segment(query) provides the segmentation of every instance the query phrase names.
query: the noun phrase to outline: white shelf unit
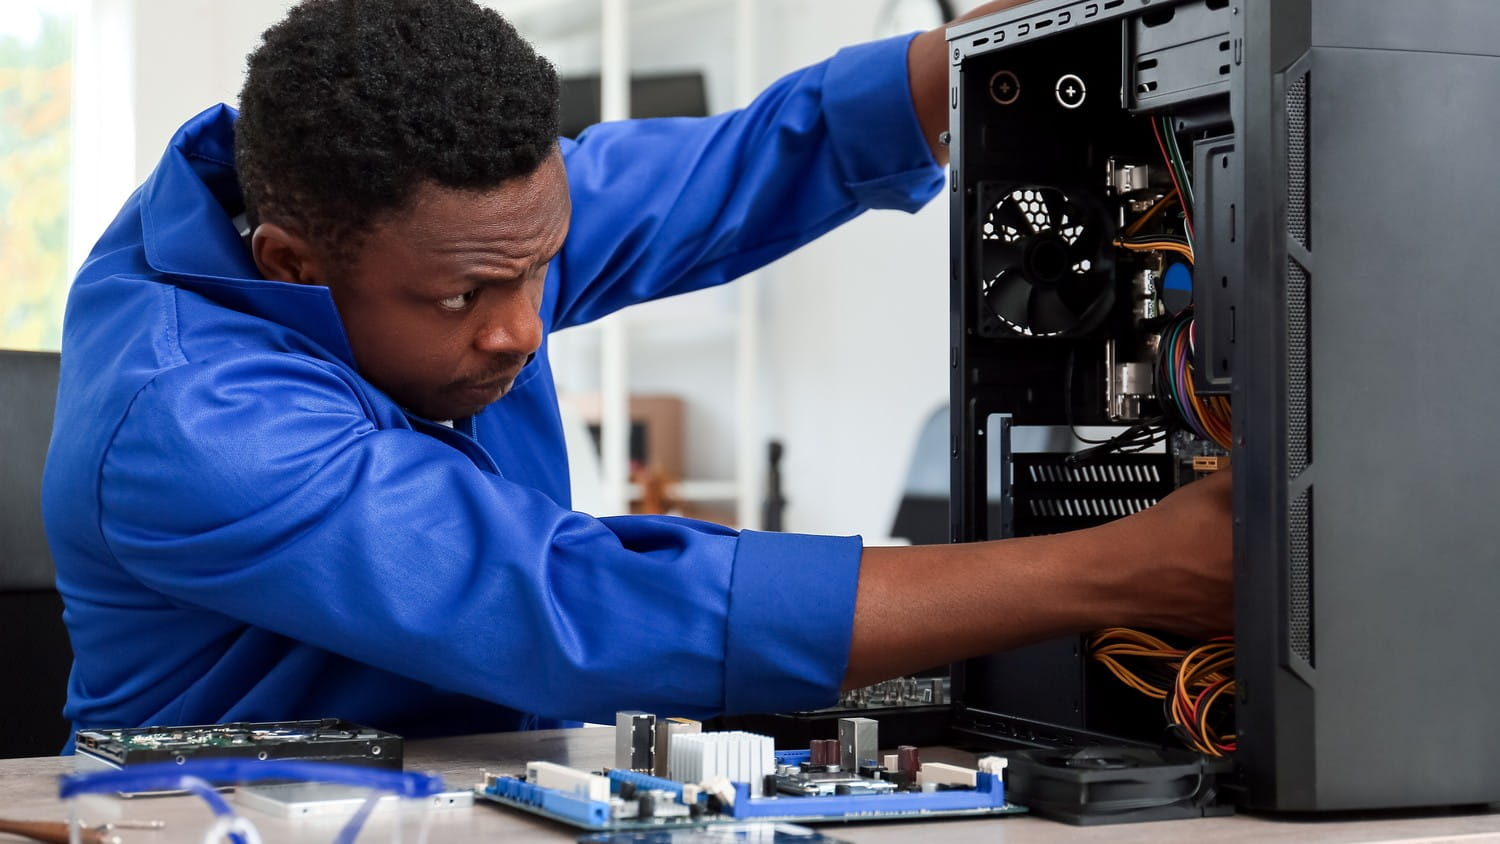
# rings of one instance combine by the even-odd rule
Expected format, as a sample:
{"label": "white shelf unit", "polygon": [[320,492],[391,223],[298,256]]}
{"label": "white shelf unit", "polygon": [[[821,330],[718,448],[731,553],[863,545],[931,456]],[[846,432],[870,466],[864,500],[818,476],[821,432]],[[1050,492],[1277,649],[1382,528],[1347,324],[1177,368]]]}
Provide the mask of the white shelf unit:
{"label": "white shelf unit", "polygon": [[[524,35],[538,42],[597,31],[602,121],[629,117],[630,29],[632,15],[648,15],[655,20],[733,3],[733,97],[735,106],[749,102],[756,92],[755,77],[756,17],[754,0],[492,0],[491,4],[513,22]],[[756,387],[761,332],[759,282],[753,273],[735,282],[733,313],[714,314],[696,321],[692,331],[698,333],[732,325],[734,340],[734,403],[733,468],[730,478],[684,478],[672,487],[671,496],[681,501],[735,503],[735,523],[741,527],[759,527],[765,451]],[[627,407],[631,389],[630,345],[633,328],[665,329],[673,320],[651,316],[651,309],[642,317],[624,311],[570,332],[593,331],[598,337],[597,367],[601,402],[600,428],[601,492],[598,515],[627,513],[631,499],[639,494],[629,478],[630,421]]]}

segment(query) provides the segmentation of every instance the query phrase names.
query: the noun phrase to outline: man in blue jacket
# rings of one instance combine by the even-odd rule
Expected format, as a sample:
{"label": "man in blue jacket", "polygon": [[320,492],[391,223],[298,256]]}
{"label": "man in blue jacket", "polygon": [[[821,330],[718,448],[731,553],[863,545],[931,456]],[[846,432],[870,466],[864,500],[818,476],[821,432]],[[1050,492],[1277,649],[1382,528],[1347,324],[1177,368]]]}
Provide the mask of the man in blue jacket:
{"label": "man in blue jacket", "polygon": [[1060,633],[1122,623],[1202,632],[1227,626],[1229,591],[1227,486],[1200,483],[1141,515],[1072,535],[960,546],[863,550],[858,539],[740,532],[670,517],[593,518],[573,511],[546,336],[631,304],[729,281],[872,207],[917,209],[941,188],[947,68],[941,31],[856,47],[777,82],[746,109],[714,118],[601,124],[574,141],[556,139],[556,75],[498,15],[461,0],[308,0],[269,31],[251,59],[240,112],[216,106],[187,123],[80,270],[67,309],[59,402],[43,504],[76,657],[66,714],[83,727],[339,716],[413,735],[523,728],[569,719],[607,720],[622,707],[696,716],[825,706],[846,687]]}

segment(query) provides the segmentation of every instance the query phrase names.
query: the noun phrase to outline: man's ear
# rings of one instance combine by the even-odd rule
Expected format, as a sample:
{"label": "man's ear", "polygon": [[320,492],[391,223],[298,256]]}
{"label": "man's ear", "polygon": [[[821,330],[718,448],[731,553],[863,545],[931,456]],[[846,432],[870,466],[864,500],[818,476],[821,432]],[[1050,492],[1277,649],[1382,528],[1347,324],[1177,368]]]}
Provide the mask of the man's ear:
{"label": "man's ear", "polygon": [[254,261],[262,276],[269,280],[301,284],[325,284],[326,280],[311,244],[303,237],[275,223],[266,222],[258,225],[251,237],[251,250]]}

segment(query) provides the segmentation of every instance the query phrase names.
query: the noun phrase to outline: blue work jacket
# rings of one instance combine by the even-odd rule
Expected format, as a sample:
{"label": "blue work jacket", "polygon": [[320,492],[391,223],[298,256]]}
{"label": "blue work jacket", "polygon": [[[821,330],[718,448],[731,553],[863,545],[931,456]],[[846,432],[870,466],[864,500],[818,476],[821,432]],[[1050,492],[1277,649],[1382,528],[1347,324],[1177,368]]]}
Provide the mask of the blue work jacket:
{"label": "blue work jacket", "polygon": [[[546,343],[503,399],[451,429],[410,415],[360,375],[328,289],[263,280],[231,220],[243,206],[233,165],[233,109],[218,105],[188,122],[93,250],[72,287],[65,319],[60,392],[44,485],[44,513],[75,656],[65,713],[80,728],[338,716],[414,736],[536,727],[567,719],[606,720],[623,707],[690,716],[814,707],[834,701],[847,661],[861,543],[856,539],[756,533],[671,517],[594,518],[571,510],[564,441]],[[574,206],[571,233],[548,273],[540,315],[548,332],[596,319],[630,304],[722,283],[775,259],[873,206],[916,210],[940,189],[943,178],[918,130],[904,63],[909,36],[852,48],[776,83],[745,109],[711,118],[650,120],[600,125],[561,145]]]}

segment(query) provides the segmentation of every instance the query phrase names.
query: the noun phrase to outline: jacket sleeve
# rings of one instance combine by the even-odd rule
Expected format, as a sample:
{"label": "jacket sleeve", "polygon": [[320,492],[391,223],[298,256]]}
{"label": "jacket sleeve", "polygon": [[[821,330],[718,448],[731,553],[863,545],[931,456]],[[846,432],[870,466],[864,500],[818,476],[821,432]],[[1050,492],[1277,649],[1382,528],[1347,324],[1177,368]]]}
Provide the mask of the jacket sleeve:
{"label": "jacket sleeve", "polygon": [[596,519],[558,507],[544,495],[482,470],[456,450],[416,431],[376,429],[365,417],[353,377],[313,358],[268,354],[186,364],[161,374],[138,394],[106,453],[100,486],[102,530],[111,551],[130,574],[175,602],[211,611],[383,669],[543,716],[608,721],[616,709],[632,707],[704,717],[717,712],[809,708],[833,702],[846,665],[860,550],[858,539],[743,533],[689,520],[645,516]]}
{"label": "jacket sleeve", "polygon": [[562,141],[573,205],[572,230],[554,270],[550,327],[557,329],[594,320],[627,305],[719,284],[767,264],[872,207],[916,211],[942,187],[942,174],[921,134],[910,96],[906,59],[910,35],[843,49],[828,61],[783,77],[744,109],[712,117],[622,121],[592,126],[575,142]]}

